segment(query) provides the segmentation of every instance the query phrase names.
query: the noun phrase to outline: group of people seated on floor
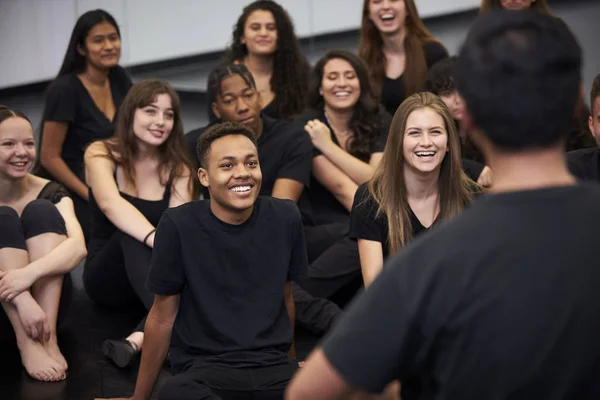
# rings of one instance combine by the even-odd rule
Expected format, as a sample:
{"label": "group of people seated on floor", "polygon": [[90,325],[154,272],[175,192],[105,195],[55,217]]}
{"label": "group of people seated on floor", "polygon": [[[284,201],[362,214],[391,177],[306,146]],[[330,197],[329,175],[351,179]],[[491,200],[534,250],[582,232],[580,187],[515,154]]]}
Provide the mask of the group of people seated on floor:
{"label": "group of people seated on floor", "polygon": [[[119,63],[121,38],[115,18],[103,10],[88,11],[76,22],[60,72],[48,89],[39,146],[35,143],[33,126],[25,114],[6,106],[0,106],[0,296],[5,313],[0,317],[0,333],[5,337],[15,336],[24,367],[34,380],[57,381],[67,378],[69,367],[57,344],[57,331],[72,289],[69,272],[83,260],[84,290],[95,304],[115,311],[141,304],[149,311],[127,338],[106,338],[101,352],[119,367],[131,366],[142,353],[134,399],[148,399],[164,360],[168,357],[174,376],[161,387],[158,399],[280,398],[299,367],[294,350],[295,323],[320,334],[333,331],[291,387],[290,398],[347,398],[354,389],[381,392],[397,397],[400,379],[403,399],[424,398],[445,389],[430,357],[443,356],[444,349],[412,330],[431,330],[429,316],[438,324],[461,316],[449,329],[462,333],[473,314],[453,315],[455,282],[437,267],[448,257],[458,257],[462,235],[477,240],[478,226],[465,224],[452,235],[436,235],[428,251],[425,239],[403,251],[417,236],[431,238],[464,215],[480,215],[482,220],[497,225],[500,211],[515,207],[515,216],[504,215],[507,224],[530,209],[518,209],[526,202],[486,193],[530,190],[537,165],[526,160],[528,149],[553,150],[543,165],[556,175],[547,186],[574,184],[574,178],[561,168],[561,160],[578,180],[600,181],[600,74],[594,81],[590,97],[591,115],[587,115],[581,84],[581,54],[565,23],[550,15],[546,1],[484,0],[481,7],[483,21],[475,24],[460,55],[452,57],[420,20],[415,0],[364,0],[358,53],[330,49],[312,68],[301,53],[290,16],[275,0],[257,0],[245,7],[236,25],[224,62],[211,72],[208,81],[208,126],[184,133],[178,94],[167,82],[150,79],[133,84]],[[485,387],[501,391],[504,386],[480,383],[467,398],[486,398]],[[540,213],[549,212],[560,193],[539,198]],[[483,243],[491,264],[504,260],[490,242]],[[521,59],[482,57],[482,51],[518,54]],[[468,287],[479,273],[470,269],[460,285]],[[590,199],[599,199],[596,187],[579,190]],[[347,317],[342,310],[357,296],[359,300]],[[534,101],[544,113],[526,114]],[[385,261],[395,255],[396,268],[384,268]],[[511,296],[507,280],[498,295]],[[466,389],[452,381],[453,395]],[[540,77],[518,63],[530,63]],[[552,49],[544,46],[549,37],[557,43]],[[507,8],[511,11],[487,13],[491,8]],[[449,332],[448,349],[458,339]],[[521,47],[531,46],[531,54],[520,54]],[[528,105],[515,114],[512,104]],[[577,210],[589,202],[571,202]],[[514,229],[530,232],[529,225]]]}

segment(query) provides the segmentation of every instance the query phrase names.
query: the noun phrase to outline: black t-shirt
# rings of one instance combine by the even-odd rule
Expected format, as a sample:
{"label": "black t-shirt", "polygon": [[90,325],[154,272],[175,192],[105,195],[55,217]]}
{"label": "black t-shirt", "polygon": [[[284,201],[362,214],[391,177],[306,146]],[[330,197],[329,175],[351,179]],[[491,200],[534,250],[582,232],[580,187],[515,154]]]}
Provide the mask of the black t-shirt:
{"label": "black t-shirt", "polygon": [[[307,188],[310,184],[310,176],[312,161],[312,144],[310,138],[298,125],[285,120],[276,120],[261,114],[263,122],[263,132],[258,141],[258,150],[262,176],[262,182],[260,194],[264,196],[270,196],[276,180],[284,178],[300,182]],[[196,160],[197,165],[199,165],[196,152],[197,139],[211,125],[188,132],[186,136],[189,148]]]}
{"label": "black t-shirt", "polygon": [[468,159],[464,158],[461,160],[462,164],[462,168],[465,173],[469,178],[475,182],[479,179],[479,177],[485,166],[484,164]]}
{"label": "black t-shirt", "polygon": [[[384,76],[384,81],[382,87],[381,102],[387,111],[393,116],[395,113],[398,107],[406,98],[403,75],[393,79]],[[448,53],[445,47],[439,42],[432,41],[424,44],[423,47],[427,68],[431,68],[436,62],[448,57]]]}
{"label": "black t-shirt", "polygon": [[286,362],[293,335],[283,295],[286,282],[303,278],[307,272],[308,264],[301,218],[294,202],[267,197],[259,197],[250,218],[241,225],[229,225],[218,219],[210,210],[210,200],[194,201],[166,211],[158,225],[147,287],[150,292],[160,295],[180,295],[180,305],[173,329],[170,357],[173,372],[178,373],[192,366],[218,365],[243,368],[276,364]]}
{"label": "black t-shirt", "polygon": [[[378,205],[368,190],[368,181],[358,187],[354,200],[351,213],[350,224],[349,237],[353,239],[362,239],[380,242],[382,245],[384,259],[388,258],[389,248],[389,229],[387,216],[385,214],[377,215]],[[412,238],[416,237],[421,233],[429,229],[423,225],[411,209],[409,207],[412,232]]]}
{"label": "black t-shirt", "polygon": [[458,217],[419,237],[390,260],[379,277],[349,311],[323,343],[324,352],[336,370],[353,386],[379,392],[390,381],[416,375],[421,377],[423,385],[422,399],[598,399],[600,394],[600,340],[600,272],[597,248],[600,231],[600,188],[595,185],[580,185],[482,196]]}
{"label": "black t-shirt", "polygon": [[60,184],[54,181],[50,181],[44,186],[38,195],[37,199],[41,199],[48,200],[53,204],[57,204],[65,197],[70,197],[68,191]]}
{"label": "black t-shirt", "polygon": [[571,173],[576,177],[582,180],[600,182],[600,148],[596,147],[597,148],[591,148],[576,150],[567,153],[568,166]]}
{"label": "black t-shirt", "polygon": [[[335,196],[312,175],[309,189],[305,190],[299,202],[299,206],[307,224],[315,226],[325,224],[341,222],[347,223],[349,214],[345,207],[339,202]],[[380,114],[378,119],[379,123],[374,139],[370,147],[370,156],[374,153],[383,152],[387,139],[392,118],[387,112],[380,110]],[[333,142],[339,146],[339,143],[323,112],[313,110],[297,119],[295,123],[304,127],[307,121],[314,119],[318,119],[330,129]],[[317,149],[313,148],[313,158],[323,154]],[[369,158],[361,161],[369,163]],[[307,133],[304,134],[309,137]]]}
{"label": "black t-shirt", "polygon": [[[61,156],[67,165],[80,179],[84,181],[84,171],[83,158],[85,150],[91,142],[111,137],[114,133],[114,122],[117,118],[116,113],[113,121],[108,120],[104,113],[96,106],[91,96],[75,73],[59,77],[51,84],[46,95],[45,107],[43,121],[69,122],[69,127],[63,145]],[[110,70],[109,77],[112,96],[115,107],[118,110],[132,84],[130,79],[123,68],[115,67]]]}

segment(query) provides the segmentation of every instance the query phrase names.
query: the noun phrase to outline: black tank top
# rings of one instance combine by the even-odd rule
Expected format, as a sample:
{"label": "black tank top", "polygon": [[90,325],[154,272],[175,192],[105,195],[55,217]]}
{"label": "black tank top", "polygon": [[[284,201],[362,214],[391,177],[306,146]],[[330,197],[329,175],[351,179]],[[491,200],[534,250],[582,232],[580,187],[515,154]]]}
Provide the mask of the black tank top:
{"label": "black tank top", "polygon": [[[103,248],[106,243],[118,229],[106,216],[101,210],[96,201],[90,188],[89,193],[89,201],[91,224],[91,229],[90,242],[88,246],[88,259],[92,258],[95,254]],[[166,185],[162,200],[147,200],[138,198],[127,194],[120,191],[120,195],[129,202],[143,214],[153,226],[157,226],[164,211],[168,208],[171,192],[171,182],[169,181]]]}

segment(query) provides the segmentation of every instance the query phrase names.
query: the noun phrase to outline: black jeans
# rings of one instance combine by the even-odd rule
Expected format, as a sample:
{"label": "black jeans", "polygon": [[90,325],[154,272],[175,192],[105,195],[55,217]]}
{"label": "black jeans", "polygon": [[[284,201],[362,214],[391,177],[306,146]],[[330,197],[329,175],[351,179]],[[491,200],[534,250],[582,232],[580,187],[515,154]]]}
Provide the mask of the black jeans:
{"label": "black jeans", "polygon": [[158,395],[158,400],[278,400],[283,399],[285,388],[298,368],[297,361],[290,360],[287,364],[273,366],[246,368],[235,368],[216,366],[197,368],[193,367],[180,374],[174,376],[165,382]]}

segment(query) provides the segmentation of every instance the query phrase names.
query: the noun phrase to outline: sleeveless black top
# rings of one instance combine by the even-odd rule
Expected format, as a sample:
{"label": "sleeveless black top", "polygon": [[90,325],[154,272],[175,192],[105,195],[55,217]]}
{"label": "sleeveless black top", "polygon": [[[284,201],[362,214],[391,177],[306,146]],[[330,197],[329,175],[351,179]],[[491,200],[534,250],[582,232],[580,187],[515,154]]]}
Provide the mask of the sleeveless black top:
{"label": "sleeveless black top", "polygon": [[[91,188],[89,191],[89,202],[91,222],[91,230],[90,241],[88,247],[88,260],[101,250],[112,236],[118,229],[106,216],[101,210],[94,197]],[[146,200],[129,195],[120,191],[120,195],[129,202],[143,214],[153,226],[157,226],[164,211],[169,207],[169,203],[171,192],[171,182],[169,181],[166,185],[162,200]]]}

